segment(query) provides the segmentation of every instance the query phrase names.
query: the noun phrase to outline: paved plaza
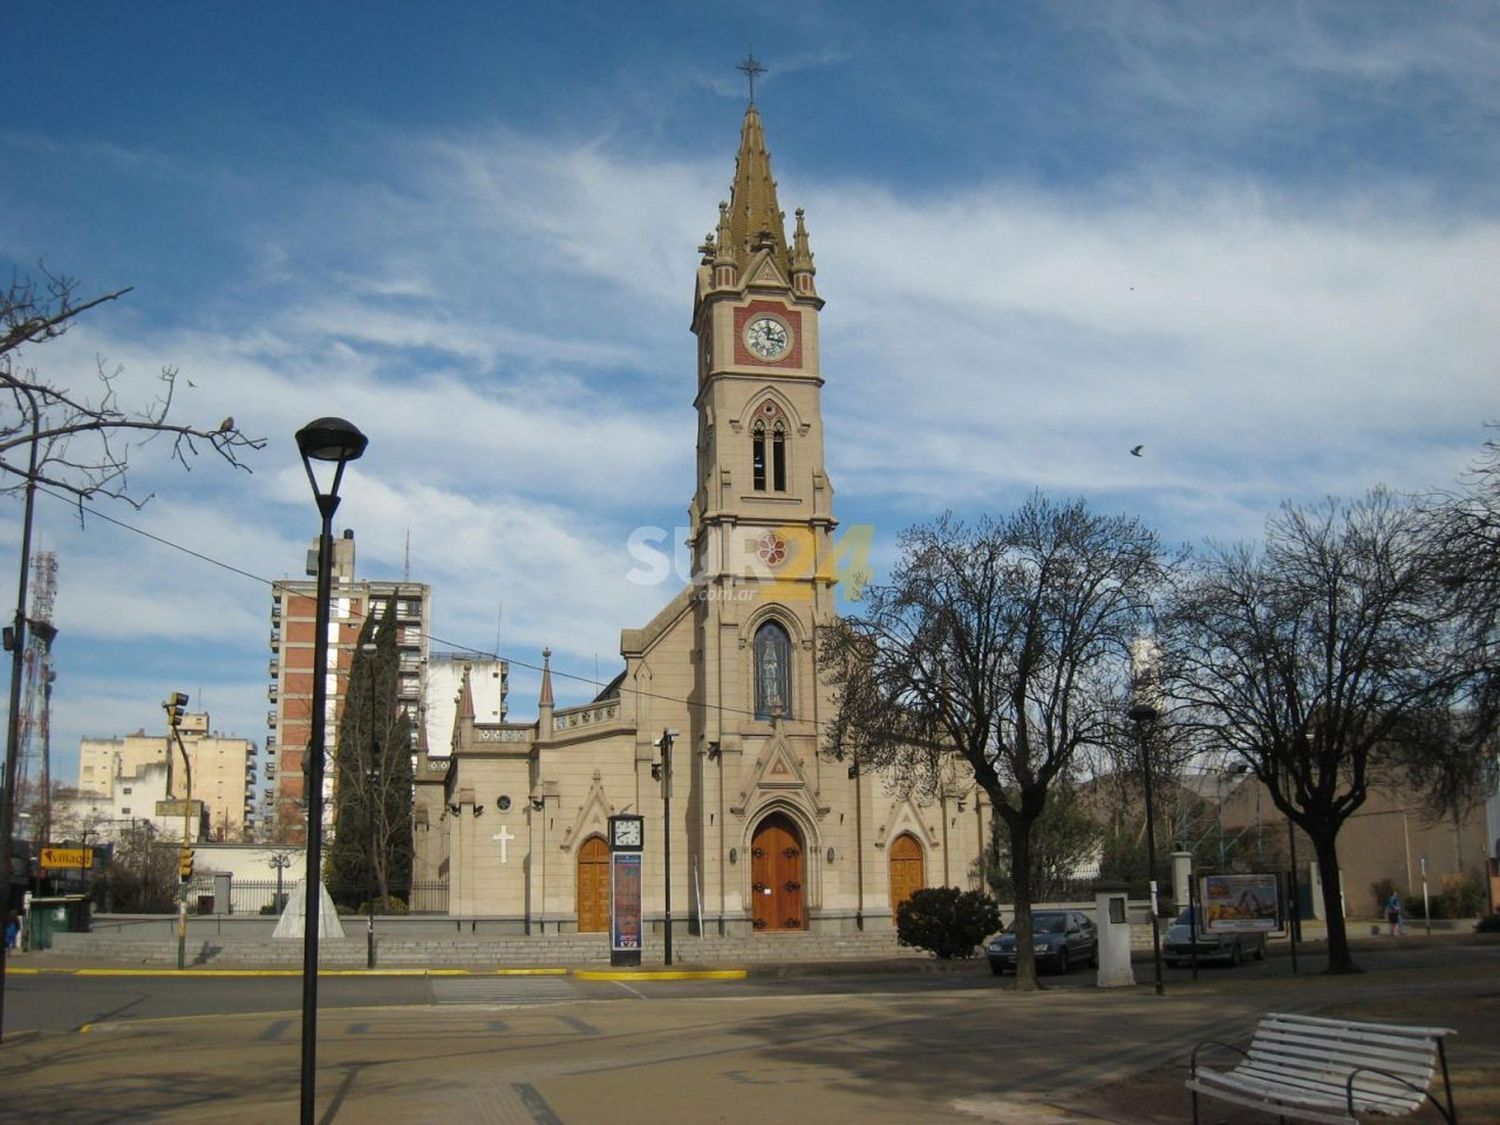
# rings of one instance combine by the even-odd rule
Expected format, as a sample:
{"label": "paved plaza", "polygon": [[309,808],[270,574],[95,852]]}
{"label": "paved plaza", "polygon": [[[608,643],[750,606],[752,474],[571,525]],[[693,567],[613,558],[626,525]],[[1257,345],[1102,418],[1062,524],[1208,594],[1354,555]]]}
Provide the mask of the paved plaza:
{"label": "paved plaza", "polygon": [[[422,1003],[320,1009],[317,1105],[323,1122],[463,1121],[552,1125],[684,1122],[1179,1122],[1189,1120],[1182,1065],[1193,1044],[1206,1037],[1241,1039],[1265,1010],[1292,1010],[1452,1026],[1451,1058],[1461,1121],[1500,1121],[1500,945],[1470,936],[1359,952],[1366,973],[1323,977],[1317,950],[1306,950],[1298,977],[1280,955],[1257,973],[1223,970],[1172,978],[1165,996],[1155,995],[1144,963],[1134,988],[1100,991],[1083,972],[1041,993],[1017,994],[978,964],[803,965],[662,981],[649,971],[619,979],[568,970],[521,977],[474,973],[428,977]],[[283,1010],[146,1019],[104,1018],[67,1032],[9,1032],[0,1053],[2,1121],[173,1121],[257,1122],[294,1120],[298,1100],[300,1012]],[[1211,1104],[1205,1120],[1233,1125],[1273,1119]],[[53,963],[46,980],[67,989],[71,967]],[[20,968],[36,971],[41,962],[23,957]]]}

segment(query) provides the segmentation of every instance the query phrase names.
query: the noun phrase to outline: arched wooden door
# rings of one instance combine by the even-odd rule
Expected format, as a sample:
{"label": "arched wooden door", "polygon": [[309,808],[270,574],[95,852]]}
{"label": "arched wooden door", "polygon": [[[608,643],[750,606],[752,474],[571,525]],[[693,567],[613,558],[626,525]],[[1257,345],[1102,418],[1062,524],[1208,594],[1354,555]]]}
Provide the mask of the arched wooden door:
{"label": "arched wooden door", "polygon": [[773,813],[756,828],[752,845],[752,878],[753,926],[759,932],[802,930],[806,928],[804,888],[805,857],[802,837],[795,824],[785,814]]}
{"label": "arched wooden door", "polygon": [[609,930],[611,886],[610,852],[606,840],[596,835],[585,840],[579,850],[577,866],[577,912],[579,932],[604,932]]}
{"label": "arched wooden door", "polygon": [[918,840],[909,833],[902,833],[891,842],[889,849],[890,883],[890,899],[893,916],[902,902],[910,898],[913,892],[925,886],[925,873],[923,849]]}

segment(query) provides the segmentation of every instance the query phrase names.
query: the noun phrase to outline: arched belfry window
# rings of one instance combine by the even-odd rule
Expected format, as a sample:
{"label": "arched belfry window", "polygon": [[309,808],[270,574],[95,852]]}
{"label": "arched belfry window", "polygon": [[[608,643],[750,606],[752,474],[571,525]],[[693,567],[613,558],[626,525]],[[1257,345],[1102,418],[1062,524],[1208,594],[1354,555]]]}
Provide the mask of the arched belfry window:
{"label": "arched belfry window", "polygon": [[757,629],[754,641],[755,712],[756,719],[767,720],[777,717],[792,718],[791,681],[791,641],[786,629],[779,622],[767,621]]}
{"label": "arched belfry window", "polygon": [[752,478],[754,490],[785,492],[787,476],[787,423],[778,406],[771,401],[760,406],[751,427],[752,443]]}

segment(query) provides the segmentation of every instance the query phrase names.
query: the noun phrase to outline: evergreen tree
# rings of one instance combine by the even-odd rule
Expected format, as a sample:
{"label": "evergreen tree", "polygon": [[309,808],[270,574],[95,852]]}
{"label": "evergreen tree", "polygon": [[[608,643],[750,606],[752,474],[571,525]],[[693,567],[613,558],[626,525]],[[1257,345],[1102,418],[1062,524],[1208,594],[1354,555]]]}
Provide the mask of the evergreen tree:
{"label": "evergreen tree", "polygon": [[413,795],[411,726],[399,703],[398,629],[393,598],[378,613],[373,606],[364,623],[351,665],[334,758],[336,817],[328,856],[327,875],[331,897],[340,905],[356,908],[373,900],[381,911],[403,908],[392,903],[393,898],[404,904],[409,894],[413,848],[411,811]]}

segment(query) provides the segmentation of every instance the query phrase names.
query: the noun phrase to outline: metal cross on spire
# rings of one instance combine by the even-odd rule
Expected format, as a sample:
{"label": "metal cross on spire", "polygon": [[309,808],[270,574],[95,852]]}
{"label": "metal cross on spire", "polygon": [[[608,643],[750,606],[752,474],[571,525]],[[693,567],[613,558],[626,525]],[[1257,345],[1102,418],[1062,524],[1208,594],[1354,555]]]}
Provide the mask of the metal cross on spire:
{"label": "metal cross on spire", "polygon": [[760,64],[751,51],[743,62],[735,67],[747,74],[749,85],[749,102],[754,105],[754,89],[756,76],[767,72]]}

